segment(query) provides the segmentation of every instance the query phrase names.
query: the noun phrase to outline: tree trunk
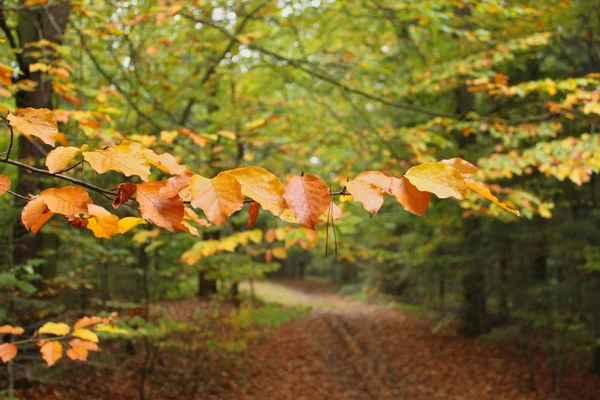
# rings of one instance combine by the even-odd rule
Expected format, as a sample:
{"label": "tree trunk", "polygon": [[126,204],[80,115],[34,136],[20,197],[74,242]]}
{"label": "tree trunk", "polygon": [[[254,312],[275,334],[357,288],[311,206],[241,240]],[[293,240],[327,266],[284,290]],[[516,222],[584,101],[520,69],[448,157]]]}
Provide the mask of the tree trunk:
{"label": "tree trunk", "polygon": [[206,279],[206,271],[200,270],[198,272],[198,296],[207,298],[212,295],[217,293],[217,282],[214,280],[210,280]]}
{"label": "tree trunk", "polygon": [[482,269],[482,265],[479,261],[477,255],[480,250],[480,239],[481,233],[480,220],[475,218],[471,218],[464,221],[464,229],[465,241],[468,245],[469,260],[466,263],[466,270],[462,281],[464,294],[463,322],[464,321],[463,333],[468,336],[478,336],[488,331],[489,327],[487,313],[487,302],[485,290],[485,277]]}
{"label": "tree trunk", "polygon": [[[21,74],[18,81],[27,80],[34,81],[37,85],[33,91],[19,91],[16,95],[16,108],[45,108],[52,109],[53,91],[51,81],[43,79],[40,72],[30,72],[30,65],[42,61],[41,58],[55,60],[58,56],[52,47],[46,46],[41,48],[31,45],[43,39],[53,43],[61,44],[64,31],[66,27],[71,6],[69,1],[63,1],[47,8],[40,8],[33,10],[26,7],[18,12],[18,25],[16,29],[20,45],[23,50],[22,54],[17,57]],[[57,263],[56,250],[60,244],[57,235],[40,233],[24,237],[26,232],[19,219],[14,227],[17,239],[14,248],[14,261],[17,265],[25,263],[29,259],[37,257],[44,257],[47,262],[38,270],[43,278],[51,278],[56,276]],[[21,161],[40,166],[47,153],[46,146],[34,139],[31,141],[20,135],[18,142],[18,156]],[[25,195],[38,193],[42,187],[41,176],[20,170],[16,187],[17,192]],[[23,0],[19,4],[24,4]]]}

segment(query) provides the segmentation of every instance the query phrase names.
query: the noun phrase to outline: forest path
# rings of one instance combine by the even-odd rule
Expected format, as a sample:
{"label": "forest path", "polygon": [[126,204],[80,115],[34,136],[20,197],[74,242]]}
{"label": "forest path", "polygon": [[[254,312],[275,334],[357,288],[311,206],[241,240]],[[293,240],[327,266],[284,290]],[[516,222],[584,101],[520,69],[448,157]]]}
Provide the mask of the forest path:
{"label": "forest path", "polygon": [[312,312],[309,316],[289,322],[263,342],[247,352],[244,362],[238,370],[244,375],[238,377],[236,390],[221,393],[221,398],[262,400],[271,399],[317,400],[458,399],[584,399],[589,390],[596,392],[593,388],[600,381],[587,379],[564,382],[562,395],[548,395],[547,365],[540,361],[539,389],[535,392],[527,391],[527,370],[510,349],[491,345],[481,340],[458,336],[454,326],[432,333],[432,323],[406,314],[400,311],[364,304],[329,293],[327,285],[293,281],[280,283],[262,282],[255,286],[257,295],[268,301],[275,301],[285,304],[311,306]]}

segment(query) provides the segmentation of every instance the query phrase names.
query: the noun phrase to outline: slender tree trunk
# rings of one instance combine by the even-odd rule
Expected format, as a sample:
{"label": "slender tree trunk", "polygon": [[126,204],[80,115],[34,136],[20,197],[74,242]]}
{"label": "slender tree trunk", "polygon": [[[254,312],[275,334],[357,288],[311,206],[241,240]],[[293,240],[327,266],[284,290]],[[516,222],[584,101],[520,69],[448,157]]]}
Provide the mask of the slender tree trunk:
{"label": "slender tree trunk", "polygon": [[480,237],[481,233],[480,220],[475,218],[464,220],[464,229],[465,241],[468,245],[468,253],[470,256],[466,264],[466,270],[462,281],[464,294],[464,303],[463,316],[464,324],[463,333],[468,336],[478,336],[488,331],[489,327],[487,313],[487,300],[485,290],[485,277],[482,269],[482,265],[477,254],[480,250]]}
{"label": "slender tree trunk", "polygon": [[202,270],[198,270],[198,296],[207,298],[212,295],[217,293],[217,284],[216,280],[210,280],[206,278],[207,271]]}

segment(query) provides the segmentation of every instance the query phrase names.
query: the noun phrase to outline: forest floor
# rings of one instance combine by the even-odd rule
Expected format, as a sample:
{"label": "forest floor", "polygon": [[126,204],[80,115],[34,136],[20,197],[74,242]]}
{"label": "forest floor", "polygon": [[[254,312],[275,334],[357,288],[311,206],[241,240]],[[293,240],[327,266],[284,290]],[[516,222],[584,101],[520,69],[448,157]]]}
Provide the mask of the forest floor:
{"label": "forest floor", "polygon": [[[171,339],[185,347],[184,351],[177,351],[167,342],[125,358],[115,367],[94,369],[92,373],[84,367],[64,371],[60,383],[37,385],[19,393],[21,399],[99,399],[280,400],[378,400],[405,399],[418,400],[441,399],[466,400],[536,399],[569,400],[600,400],[600,377],[591,375],[576,367],[570,366],[562,379],[557,393],[550,394],[550,365],[541,357],[537,360],[536,391],[529,390],[529,369],[520,361],[518,353],[512,347],[493,345],[483,340],[461,337],[452,326],[431,333],[434,322],[380,306],[365,304],[332,294],[328,285],[311,282],[288,281],[281,283],[257,283],[255,289],[258,297],[290,306],[310,306],[310,311],[271,330],[253,332],[244,351],[235,352],[222,349],[207,351],[205,346],[186,346],[191,343],[200,343],[207,338],[197,338],[198,332],[188,332]],[[164,304],[172,317],[191,321],[199,308],[209,309],[196,298]]]}

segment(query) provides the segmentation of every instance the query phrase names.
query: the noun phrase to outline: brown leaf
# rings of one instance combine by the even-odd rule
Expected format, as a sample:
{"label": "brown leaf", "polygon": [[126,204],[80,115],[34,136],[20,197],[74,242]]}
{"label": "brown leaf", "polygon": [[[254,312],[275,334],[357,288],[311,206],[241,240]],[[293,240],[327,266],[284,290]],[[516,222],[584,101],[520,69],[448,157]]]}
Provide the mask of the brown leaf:
{"label": "brown leaf", "polygon": [[2,325],[4,326],[0,326],[0,334],[5,334],[20,335],[24,333],[24,329],[21,327],[14,326],[8,325]]}
{"label": "brown leaf", "polygon": [[371,214],[377,214],[383,203],[383,192],[380,188],[369,182],[356,179],[350,182],[346,182],[345,186],[347,190],[353,197],[355,201],[359,201],[363,206],[363,208]]}
{"label": "brown leaf", "polygon": [[88,224],[88,220],[77,216],[64,216],[65,220],[72,226],[76,228],[83,228],[87,226]]}
{"label": "brown leaf", "polygon": [[45,341],[42,345],[40,351],[44,360],[45,360],[48,366],[52,366],[62,357],[62,353],[63,347],[61,343],[57,341]]}
{"label": "brown leaf", "polygon": [[140,209],[142,217],[172,232],[176,232],[183,219],[184,211],[184,204],[182,199],[177,196],[171,198],[165,199],[159,195],[160,189],[166,186],[166,181],[156,181],[154,182],[149,182],[137,185],[137,192],[136,199],[140,205]]}
{"label": "brown leaf", "polygon": [[0,195],[2,195],[7,192],[6,191],[10,189],[11,182],[9,178],[7,176],[3,175],[0,174]]}
{"label": "brown leaf", "polygon": [[248,228],[253,228],[256,221],[258,217],[260,208],[260,204],[256,202],[252,202],[248,210],[249,219],[247,225]]}
{"label": "brown leaf", "polygon": [[328,187],[321,179],[313,175],[309,174],[304,176],[290,176],[285,184],[283,196],[297,221],[302,225],[313,230],[321,215],[327,211],[331,201]]}
{"label": "brown leaf", "polygon": [[404,177],[398,178],[393,178],[391,189],[392,194],[396,197],[397,201],[402,205],[405,210],[419,216],[423,216],[429,207],[430,199],[430,194],[419,190]]}
{"label": "brown leaf", "polygon": [[191,202],[192,206],[201,208],[204,212],[210,222],[218,225],[225,226],[228,217],[242,208],[243,202],[242,187],[235,177],[226,173],[221,173],[212,179],[208,179],[196,174],[191,178],[190,183],[191,194],[192,198]]}
{"label": "brown leaf", "polygon": [[8,363],[10,361],[15,358],[18,352],[17,346],[11,343],[3,343],[5,344],[0,344],[0,358],[4,363]]}
{"label": "brown leaf", "polygon": [[117,185],[118,191],[117,195],[112,203],[114,209],[118,209],[120,205],[127,203],[136,191],[137,189],[137,185],[128,183],[125,183]]}
{"label": "brown leaf", "polygon": [[47,109],[24,108],[19,110],[16,114],[9,114],[7,119],[12,127],[17,131],[28,137],[32,136],[36,137],[46,144],[54,147],[58,130],[57,123],[51,111]]}

